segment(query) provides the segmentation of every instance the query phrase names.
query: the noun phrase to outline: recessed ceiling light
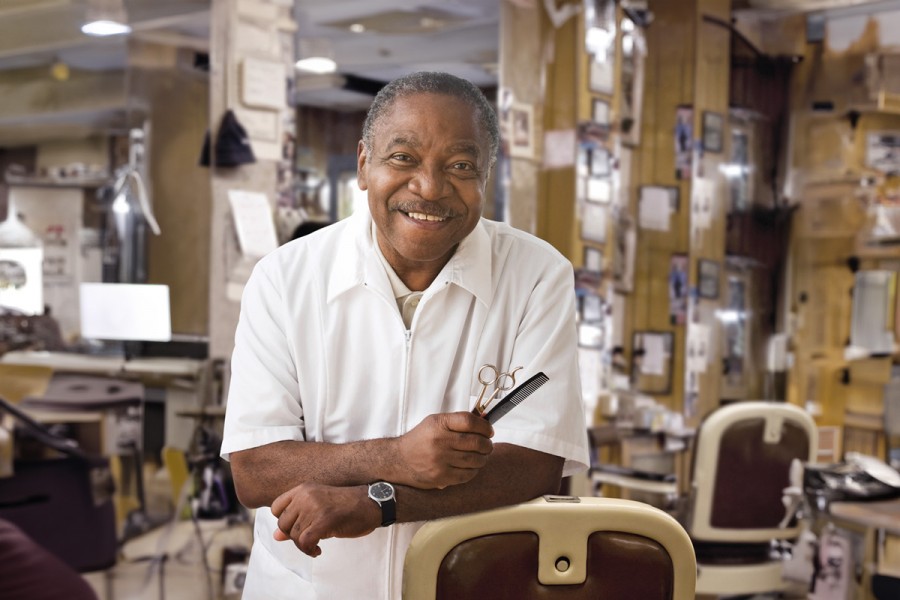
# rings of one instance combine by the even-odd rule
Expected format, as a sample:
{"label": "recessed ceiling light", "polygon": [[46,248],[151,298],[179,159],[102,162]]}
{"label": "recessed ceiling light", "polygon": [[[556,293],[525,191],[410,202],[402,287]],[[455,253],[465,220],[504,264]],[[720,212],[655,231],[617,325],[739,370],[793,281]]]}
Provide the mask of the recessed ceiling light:
{"label": "recessed ceiling light", "polygon": [[99,20],[84,24],[80,30],[87,35],[101,37],[106,36],[126,34],[131,32],[131,27],[125,24],[113,21],[103,20]]}
{"label": "recessed ceiling light", "polygon": [[349,30],[354,33],[361,33],[365,32],[366,28],[363,24],[359,23],[354,23],[349,26]]}
{"label": "recessed ceiling light", "polygon": [[334,60],[326,57],[311,57],[298,60],[295,64],[295,68],[302,71],[320,74],[332,73],[336,71],[337,66]]}

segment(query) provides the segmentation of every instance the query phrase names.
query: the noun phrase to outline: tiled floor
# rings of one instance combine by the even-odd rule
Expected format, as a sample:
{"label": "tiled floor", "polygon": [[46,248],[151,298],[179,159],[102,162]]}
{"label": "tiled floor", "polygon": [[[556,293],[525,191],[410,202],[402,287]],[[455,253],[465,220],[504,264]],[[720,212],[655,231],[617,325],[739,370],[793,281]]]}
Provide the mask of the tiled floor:
{"label": "tiled floor", "polygon": [[185,520],[158,528],[124,544],[118,564],[108,573],[100,572],[84,575],[97,592],[99,600],[221,600],[239,597],[239,593],[226,594],[221,582],[223,558],[226,548],[249,549],[251,542],[251,525],[247,522],[232,523],[224,519],[194,522]]}
{"label": "tiled floor", "polygon": [[133,537],[122,546],[117,564],[107,572],[88,573],[85,577],[95,590],[100,600],[231,600],[240,598],[240,592],[227,593],[233,586],[222,586],[222,567],[227,548],[230,557],[249,550],[252,540],[252,522],[249,514],[224,519],[210,520],[170,519],[173,509],[169,481],[164,470],[145,473],[146,513],[151,521],[162,524],[141,535]]}

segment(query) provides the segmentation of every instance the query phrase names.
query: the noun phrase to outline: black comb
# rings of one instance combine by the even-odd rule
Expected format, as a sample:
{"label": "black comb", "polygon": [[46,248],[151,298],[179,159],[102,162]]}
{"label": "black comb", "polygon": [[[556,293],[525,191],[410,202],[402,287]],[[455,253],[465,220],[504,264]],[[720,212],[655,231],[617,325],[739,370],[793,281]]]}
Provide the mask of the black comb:
{"label": "black comb", "polygon": [[504,397],[499,402],[495,407],[488,411],[484,418],[493,424],[523,401],[540,387],[550,380],[543,372],[539,372],[526,381]]}

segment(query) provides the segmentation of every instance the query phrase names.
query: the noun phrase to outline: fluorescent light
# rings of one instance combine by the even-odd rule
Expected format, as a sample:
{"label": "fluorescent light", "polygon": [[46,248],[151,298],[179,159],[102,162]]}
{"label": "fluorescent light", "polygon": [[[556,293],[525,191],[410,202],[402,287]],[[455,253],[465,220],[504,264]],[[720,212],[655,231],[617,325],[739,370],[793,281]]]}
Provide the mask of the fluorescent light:
{"label": "fluorescent light", "polygon": [[103,20],[88,22],[82,26],[81,31],[87,35],[95,36],[99,37],[126,34],[131,32],[131,27],[126,24],[113,21]]}
{"label": "fluorescent light", "polygon": [[122,0],[86,0],[84,18],[84,24],[81,29],[84,34],[99,37],[126,34],[131,32],[131,28],[128,24],[127,12]]}
{"label": "fluorescent light", "polygon": [[324,57],[310,57],[299,60],[295,63],[295,67],[299,70],[320,74],[332,73],[336,71],[337,67],[336,62],[332,59]]}

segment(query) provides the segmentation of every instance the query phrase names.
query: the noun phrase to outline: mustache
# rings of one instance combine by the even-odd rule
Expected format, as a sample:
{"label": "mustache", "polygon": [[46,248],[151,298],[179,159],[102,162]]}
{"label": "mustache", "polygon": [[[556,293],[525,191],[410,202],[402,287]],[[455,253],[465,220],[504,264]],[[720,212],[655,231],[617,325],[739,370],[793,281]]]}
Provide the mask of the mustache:
{"label": "mustache", "polygon": [[397,203],[390,210],[408,213],[419,213],[439,218],[451,218],[456,216],[454,212],[450,209],[442,206],[433,202],[409,201]]}

